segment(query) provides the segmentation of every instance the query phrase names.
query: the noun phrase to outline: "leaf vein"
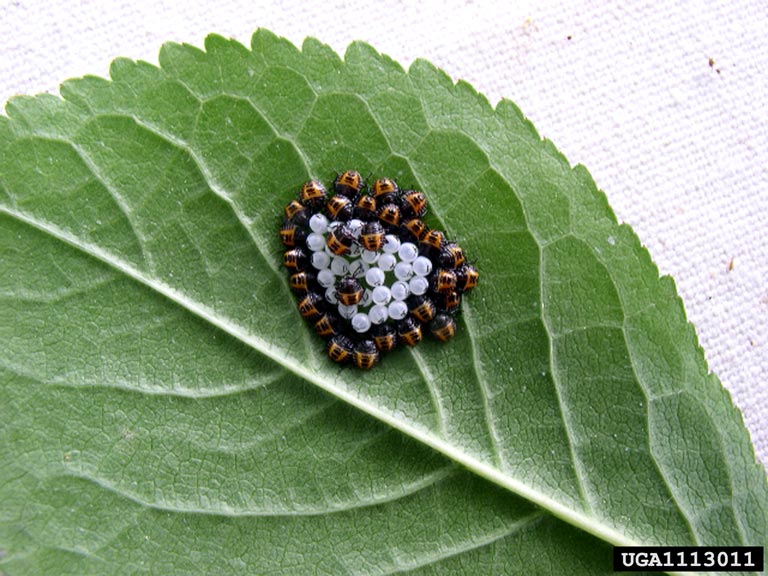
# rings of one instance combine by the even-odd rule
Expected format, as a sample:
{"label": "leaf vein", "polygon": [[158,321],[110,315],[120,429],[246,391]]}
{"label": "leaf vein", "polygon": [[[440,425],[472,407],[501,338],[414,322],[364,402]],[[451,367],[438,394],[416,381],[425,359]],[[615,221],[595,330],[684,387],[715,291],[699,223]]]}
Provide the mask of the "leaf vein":
{"label": "leaf vein", "polygon": [[472,364],[481,393],[483,404],[484,417],[491,445],[493,460],[496,467],[501,470],[505,469],[505,464],[500,447],[502,443],[495,425],[492,408],[490,402],[491,395],[490,390],[486,382],[486,378],[483,367],[477,348],[476,343],[479,332],[476,323],[473,319],[472,309],[466,301],[463,305],[462,313],[469,337],[471,353]]}
{"label": "leaf vein", "polygon": [[[397,568],[382,574],[389,576],[405,573],[431,565],[436,564],[443,560],[485,547],[530,528],[545,520],[546,514],[539,510],[517,520],[509,525],[495,531],[490,531],[481,538],[463,543],[460,543],[453,548],[441,550],[440,553],[422,556],[418,562],[405,559],[399,560]],[[397,560],[397,556],[393,553],[394,559]]]}
{"label": "leaf vein", "polygon": [[555,336],[547,310],[547,290],[544,283],[545,257],[545,250],[540,245],[539,252],[539,295],[541,304],[542,322],[548,339],[548,356],[549,370],[552,380],[554,392],[556,397],[570,456],[572,466],[582,501],[586,508],[585,512],[592,516],[592,500],[594,496],[589,493],[586,486],[586,472],[583,467],[574,445],[573,432],[568,413],[563,397],[554,346]]}
{"label": "leaf vein", "polygon": [[421,353],[415,348],[411,348],[410,351],[422,375],[432,402],[435,408],[438,432],[441,437],[446,437],[447,431],[446,425],[449,417],[442,402],[439,388],[436,379],[424,359]]}
{"label": "leaf vein", "polygon": [[110,182],[109,180],[83,148],[73,142],[62,140],[60,141],[71,146],[75,151],[96,180],[102,184],[107,192],[112,198],[125,218],[132,233],[136,240],[147,268],[151,272],[155,272],[155,264],[151,252],[147,250],[146,241],[132,215],[132,211],[122,196]]}

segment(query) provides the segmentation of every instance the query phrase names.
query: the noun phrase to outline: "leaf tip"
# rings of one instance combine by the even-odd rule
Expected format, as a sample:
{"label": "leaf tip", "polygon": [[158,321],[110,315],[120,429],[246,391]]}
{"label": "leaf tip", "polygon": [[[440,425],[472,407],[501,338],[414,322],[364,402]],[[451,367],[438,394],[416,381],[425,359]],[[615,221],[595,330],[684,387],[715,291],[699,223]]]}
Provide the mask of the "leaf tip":
{"label": "leaf tip", "polygon": [[371,45],[361,40],[355,40],[350,43],[345,51],[344,60],[348,62],[351,61],[373,61],[380,63],[386,58],[391,61],[392,60],[384,56]]}
{"label": "leaf tip", "polygon": [[270,30],[263,28],[257,28],[253,33],[251,37],[251,48],[254,50],[259,50],[266,44],[272,43],[278,41],[278,36]]}
{"label": "leaf tip", "polygon": [[281,53],[290,57],[296,58],[300,55],[300,51],[293,42],[266,29],[262,28],[258,28],[253,34],[251,38],[251,50],[256,53],[262,54],[267,53]]}
{"label": "leaf tip", "polygon": [[111,62],[109,68],[109,78],[114,81],[119,81],[129,75],[132,70],[135,69],[138,63],[135,61],[125,57],[118,57]]}
{"label": "leaf tip", "polygon": [[319,60],[323,59],[331,62],[333,66],[339,66],[343,64],[343,61],[340,55],[328,45],[322,42],[317,38],[309,36],[304,39],[301,48],[303,54],[315,60]]}
{"label": "leaf tip", "polygon": [[228,38],[215,32],[206,36],[204,43],[205,51],[209,53],[215,53],[221,51],[226,51],[233,50],[243,56],[247,56],[249,49],[237,40],[233,38]]}
{"label": "leaf tip", "polygon": [[487,97],[482,93],[476,90],[472,84],[463,79],[458,79],[455,84],[456,90],[465,97],[475,100],[478,105],[489,110],[493,110],[493,107]]}
{"label": "leaf tip", "polygon": [[419,77],[431,83],[441,84],[445,87],[454,85],[453,81],[447,73],[427,60],[422,58],[418,58],[413,61],[408,69],[408,74],[415,77]]}

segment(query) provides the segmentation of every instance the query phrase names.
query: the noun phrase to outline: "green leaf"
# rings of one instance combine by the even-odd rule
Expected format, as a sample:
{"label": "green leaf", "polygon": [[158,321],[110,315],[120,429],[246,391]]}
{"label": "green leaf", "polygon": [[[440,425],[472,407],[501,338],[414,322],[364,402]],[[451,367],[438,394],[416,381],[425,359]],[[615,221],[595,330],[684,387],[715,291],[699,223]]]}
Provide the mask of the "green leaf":
{"label": "green leaf", "polygon": [[[766,545],[768,488],[764,469],[757,464],[739,413],[707,367],[670,278],[662,278],[630,228],[619,225],[585,169],[571,167],[508,100],[493,109],[483,97],[421,60],[407,72],[363,43],[351,45],[343,61],[318,41],[307,39],[301,51],[265,31],[256,32],[251,50],[218,36],[208,37],[205,50],[168,43],[160,53],[160,67],[117,59],[107,80],[91,77],[66,82],[57,97],[14,98],[0,122],[0,563],[5,574],[317,574],[611,572],[611,544]],[[445,346],[431,342],[392,354],[371,373],[341,369],[326,359],[321,343],[301,321],[283,271],[277,228],[282,207],[308,177],[327,179],[345,168],[391,177],[425,191],[431,202],[430,225],[441,227],[476,259],[482,283],[465,301],[456,338]]]}

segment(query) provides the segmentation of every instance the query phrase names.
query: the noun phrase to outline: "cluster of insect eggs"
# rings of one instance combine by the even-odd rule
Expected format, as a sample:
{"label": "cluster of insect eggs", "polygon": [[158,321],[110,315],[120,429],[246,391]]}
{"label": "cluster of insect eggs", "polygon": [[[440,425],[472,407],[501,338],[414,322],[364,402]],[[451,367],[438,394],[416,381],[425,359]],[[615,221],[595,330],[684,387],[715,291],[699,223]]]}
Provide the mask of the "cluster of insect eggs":
{"label": "cluster of insect eggs", "polygon": [[378,178],[368,189],[359,172],[345,171],[333,181],[333,195],[329,195],[322,183],[313,179],[302,186],[298,198],[285,205],[285,218],[280,230],[281,242],[288,248],[282,261],[290,274],[290,286],[297,296],[299,312],[326,341],[329,358],[340,363],[351,362],[362,369],[369,369],[379,362],[381,354],[394,350],[400,343],[413,347],[421,341],[424,325],[437,340],[448,341],[456,331],[455,315],[459,311],[462,295],[475,287],[479,277],[477,270],[467,263],[462,248],[456,243],[447,241],[441,231],[428,228],[422,219],[428,209],[425,194],[415,190],[401,190],[391,178]]}

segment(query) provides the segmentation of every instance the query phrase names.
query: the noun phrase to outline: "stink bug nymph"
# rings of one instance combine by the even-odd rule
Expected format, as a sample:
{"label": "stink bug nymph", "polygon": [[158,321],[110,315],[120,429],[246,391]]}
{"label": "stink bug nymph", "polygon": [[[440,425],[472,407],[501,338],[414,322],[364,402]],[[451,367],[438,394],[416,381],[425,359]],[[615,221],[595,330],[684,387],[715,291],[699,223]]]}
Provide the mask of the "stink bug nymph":
{"label": "stink bug nymph", "polygon": [[321,315],[321,313],[325,299],[315,292],[310,292],[298,303],[298,308],[301,316],[311,321],[316,321]]}
{"label": "stink bug nymph", "polygon": [[435,271],[431,279],[431,286],[434,291],[440,293],[445,293],[454,290],[456,286],[457,280],[456,274],[451,270],[442,268]]}
{"label": "stink bug nymph", "polygon": [[427,202],[426,197],[422,192],[414,190],[409,190],[404,192],[403,193],[400,205],[403,216],[410,218],[416,217],[417,218],[423,217],[427,210]]}
{"label": "stink bug nymph", "polygon": [[412,317],[408,316],[397,324],[397,330],[398,338],[407,345],[411,347],[415,346],[422,340],[422,333],[421,326]]}
{"label": "stink bug nymph", "polygon": [[408,303],[411,315],[423,324],[432,320],[436,313],[436,308],[434,302],[428,297],[421,295],[413,295],[408,298]]}
{"label": "stink bug nymph", "polygon": [[451,290],[446,292],[437,294],[436,299],[436,305],[438,310],[452,314],[457,312],[461,304],[461,294],[455,290]]}
{"label": "stink bug nymph", "polygon": [[307,266],[309,258],[305,250],[299,247],[286,251],[284,254],[283,262],[284,266],[293,272],[298,272],[304,270]]}
{"label": "stink bug nymph", "polygon": [[335,193],[344,196],[350,200],[354,200],[364,186],[364,182],[362,176],[358,172],[349,170],[338,175],[334,182],[334,189]]}
{"label": "stink bug nymph", "polygon": [[353,214],[353,206],[351,201],[343,195],[336,195],[330,198],[326,206],[326,210],[332,219],[345,222],[352,218]]}
{"label": "stink bug nymph", "polygon": [[456,269],[457,281],[457,287],[460,291],[469,292],[477,286],[479,279],[479,274],[477,270],[474,266],[465,264]]}
{"label": "stink bug nymph", "polygon": [[321,208],[325,202],[327,193],[323,184],[316,180],[310,180],[303,185],[300,192],[300,200],[303,205],[313,208]]}
{"label": "stink bug nymph", "polygon": [[281,241],[284,246],[292,248],[294,247],[301,246],[305,241],[308,234],[305,228],[300,227],[288,220],[286,220],[281,227],[280,234]]}
{"label": "stink bug nymph", "polygon": [[354,237],[351,231],[345,226],[341,226],[330,232],[327,237],[326,244],[329,250],[335,255],[340,256],[349,253],[351,245],[354,241]]}
{"label": "stink bug nymph", "polygon": [[391,226],[398,226],[400,219],[400,209],[396,204],[392,203],[382,205],[378,210],[377,215],[380,221]]}
{"label": "stink bug nymph", "polygon": [[376,213],[377,205],[376,201],[372,196],[365,194],[361,194],[355,202],[354,211],[355,217],[365,221],[371,221],[376,219]]}
{"label": "stink bug nymph", "polygon": [[431,229],[420,242],[420,250],[427,253],[432,252],[439,253],[445,242],[445,238],[442,232],[435,229]]}
{"label": "stink bug nymph", "polygon": [[362,300],[363,294],[363,287],[357,279],[353,277],[346,277],[339,282],[336,293],[337,298],[340,303],[346,306],[352,306],[358,304]]}
{"label": "stink bug nymph", "polygon": [[360,237],[360,242],[366,250],[374,252],[380,250],[384,244],[385,231],[382,225],[378,222],[369,222],[363,226]]}
{"label": "stink bug nymph", "polygon": [[417,218],[413,218],[402,223],[401,227],[417,241],[420,242],[425,239],[430,230],[423,221]]}
{"label": "stink bug nymph", "polygon": [[373,328],[372,334],[373,340],[378,350],[382,352],[388,352],[396,348],[397,342],[397,334],[395,328],[389,324],[381,324]]}
{"label": "stink bug nymph", "polygon": [[366,370],[373,368],[379,361],[380,353],[372,340],[364,340],[356,344],[353,353],[353,359],[356,366]]}
{"label": "stink bug nymph", "polygon": [[340,324],[340,319],[334,313],[326,312],[315,322],[314,327],[316,333],[323,338],[330,338],[338,334],[337,328]]}
{"label": "stink bug nymph", "polygon": [[291,289],[298,293],[303,293],[308,291],[317,287],[316,278],[315,274],[305,271],[301,271],[291,275],[289,281]]}
{"label": "stink bug nymph", "polygon": [[393,179],[389,178],[379,178],[374,183],[371,190],[373,196],[376,200],[377,204],[381,205],[396,202],[399,194],[399,187]]}
{"label": "stink bug nymph", "polygon": [[438,259],[441,266],[445,268],[455,268],[462,265],[465,260],[464,254],[462,248],[454,242],[451,242],[444,245],[440,252]]}
{"label": "stink bug nymph", "polygon": [[349,337],[340,334],[333,337],[329,342],[327,348],[327,354],[334,362],[343,363],[350,360],[354,349],[354,343]]}
{"label": "stink bug nymph", "polygon": [[430,324],[430,331],[433,336],[439,340],[445,342],[450,339],[455,335],[456,327],[456,323],[452,316],[442,313],[436,316]]}
{"label": "stink bug nymph", "polygon": [[310,213],[306,206],[305,206],[296,200],[293,200],[286,205],[284,210],[286,218],[296,225],[303,226],[306,224],[310,216]]}

